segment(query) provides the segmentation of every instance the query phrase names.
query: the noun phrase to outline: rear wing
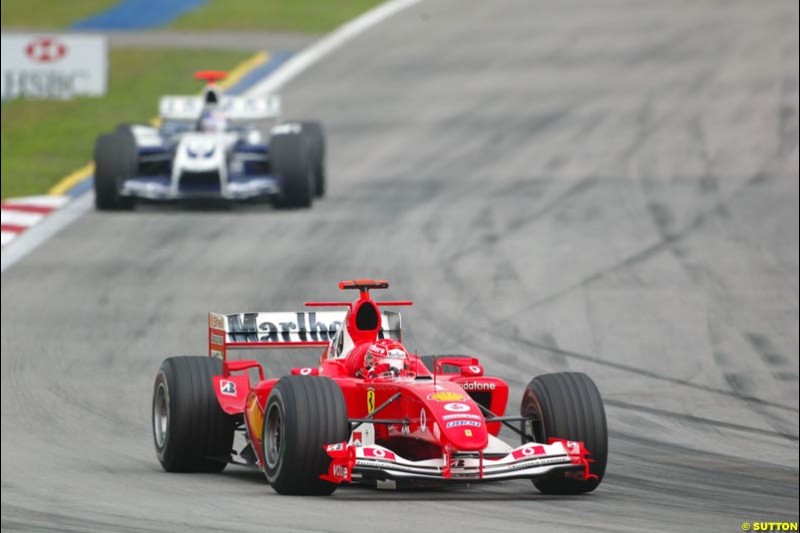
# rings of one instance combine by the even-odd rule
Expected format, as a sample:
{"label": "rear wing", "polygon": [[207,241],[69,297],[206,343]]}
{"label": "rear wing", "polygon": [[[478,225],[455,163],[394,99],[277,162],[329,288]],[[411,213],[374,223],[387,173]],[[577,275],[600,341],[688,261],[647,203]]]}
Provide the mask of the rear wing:
{"label": "rear wing", "polygon": [[[268,95],[260,97],[244,97],[222,95],[217,108],[231,121],[253,121],[271,119],[277,119],[281,111],[280,97],[276,95]],[[205,104],[202,96],[163,96],[159,102],[159,115],[162,120],[182,120],[191,121],[199,119]]]}
{"label": "rear wing", "polygon": [[[256,312],[224,315],[215,313],[209,313],[209,356],[226,360],[228,349],[293,348],[325,347],[333,339],[346,317],[346,311],[328,311],[322,312],[304,311],[302,312]],[[380,337],[401,340],[401,317],[399,313],[390,311],[382,311]]]}

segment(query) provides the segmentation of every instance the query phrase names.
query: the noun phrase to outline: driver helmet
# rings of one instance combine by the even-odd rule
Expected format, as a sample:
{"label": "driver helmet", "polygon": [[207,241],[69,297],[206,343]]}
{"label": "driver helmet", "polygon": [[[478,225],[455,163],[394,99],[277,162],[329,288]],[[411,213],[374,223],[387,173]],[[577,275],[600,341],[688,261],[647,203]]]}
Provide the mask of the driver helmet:
{"label": "driver helmet", "polygon": [[227,120],[223,113],[214,107],[207,107],[203,111],[200,120],[200,130],[207,133],[217,133],[224,132],[227,127]]}
{"label": "driver helmet", "polygon": [[409,359],[407,351],[400,342],[390,339],[380,339],[370,345],[364,357],[364,365],[361,373],[363,377],[370,378],[404,377],[409,375]]}

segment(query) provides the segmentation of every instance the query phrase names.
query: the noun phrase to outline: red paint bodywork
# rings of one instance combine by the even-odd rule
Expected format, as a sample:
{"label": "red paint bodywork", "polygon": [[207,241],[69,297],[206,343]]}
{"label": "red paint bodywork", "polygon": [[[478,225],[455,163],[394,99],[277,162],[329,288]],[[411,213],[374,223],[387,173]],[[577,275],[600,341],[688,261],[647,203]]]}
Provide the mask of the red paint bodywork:
{"label": "red paint bodywork", "polygon": [[[263,462],[261,441],[262,421],[268,397],[278,379],[263,379],[263,370],[256,360],[233,361],[228,359],[229,350],[239,348],[262,348],[325,347],[318,367],[293,369],[292,374],[323,376],[333,379],[341,389],[345,399],[349,419],[364,418],[369,414],[368,395],[374,393],[373,407],[379,407],[399,391],[401,397],[381,411],[375,419],[408,419],[408,426],[375,424],[375,442],[407,458],[417,460],[439,457],[452,451],[480,451],[487,447],[489,435],[498,435],[501,423],[486,423],[476,399],[498,417],[505,413],[509,392],[507,383],[500,378],[484,376],[478,358],[437,358],[435,375],[430,373],[415,354],[409,354],[418,375],[429,379],[416,379],[412,377],[368,379],[353,376],[347,372],[346,357],[331,359],[327,357],[334,341],[270,342],[230,342],[220,315],[209,314],[209,355],[223,359],[223,375],[214,378],[216,394],[222,409],[232,415],[244,414],[247,433],[260,466]],[[375,341],[381,329],[379,312],[376,327],[364,328],[359,326],[356,318],[362,306],[412,306],[410,301],[379,302],[370,298],[369,288],[384,288],[389,284],[380,280],[355,280],[339,283],[342,289],[359,289],[359,298],[352,302],[307,302],[308,307],[346,306],[348,310],[342,326],[355,347]],[[446,417],[453,418],[457,415],[474,415],[481,425],[447,427]],[[252,386],[246,371],[257,367],[260,377]]]}

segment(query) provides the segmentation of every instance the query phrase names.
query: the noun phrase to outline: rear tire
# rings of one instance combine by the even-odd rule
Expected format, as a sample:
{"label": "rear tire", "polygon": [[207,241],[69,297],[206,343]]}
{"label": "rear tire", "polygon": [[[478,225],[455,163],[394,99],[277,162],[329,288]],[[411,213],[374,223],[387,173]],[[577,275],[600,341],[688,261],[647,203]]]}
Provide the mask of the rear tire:
{"label": "rear tire", "polygon": [[321,123],[314,121],[304,121],[300,123],[302,127],[302,133],[306,136],[308,144],[314,178],[314,196],[320,198],[324,196],[326,191],[326,170],[325,166],[326,144],[324,130]]}
{"label": "rear tire", "polygon": [[282,180],[282,189],[276,203],[279,208],[307,208],[311,206],[314,193],[314,171],[312,166],[309,146],[307,138],[299,127],[296,131],[281,133],[272,136],[269,149],[271,164],[273,173]]}
{"label": "rear tire", "polygon": [[589,492],[595,489],[601,482],[606,468],[608,449],[606,417],[602,399],[594,382],[584,373],[565,372],[541,375],[533,379],[526,388],[521,405],[521,416],[535,416],[532,430],[536,441],[546,443],[548,438],[560,438],[575,441],[582,441],[589,452],[590,470],[598,478],[587,480],[577,479],[561,473],[533,480],[534,485],[544,494],[575,494]]}
{"label": "rear tire", "polygon": [[100,210],[114,210],[131,209],[134,205],[134,199],[119,195],[120,184],[126,179],[134,176],[138,165],[138,151],[134,137],[128,128],[120,126],[116,131],[110,134],[101,134],[96,141],[94,151],[95,170],[94,175],[95,205]]}
{"label": "rear tire", "polygon": [[330,495],[339,485],[320,479],[320,475],[327,473],[331,460],[323,446],[348,440],[350,432],[344,396],[336,383],[329,378],[291,375],[280,379],[271,391],[264,414],[262,447],[266,478],[275,491],[283,495]]}
{"label": "rear tire", "polygon": [[226,463],[210,457],[231,457],[236,418],[225,413],[219,405],[213,386],[213,376],[222,375],[222,362],[218,359],[205,356],[181,356],[165,359],[156,377],[153,398],[152,423],[156,452],[163,469],[169,472],[219,472],[225,468]]}

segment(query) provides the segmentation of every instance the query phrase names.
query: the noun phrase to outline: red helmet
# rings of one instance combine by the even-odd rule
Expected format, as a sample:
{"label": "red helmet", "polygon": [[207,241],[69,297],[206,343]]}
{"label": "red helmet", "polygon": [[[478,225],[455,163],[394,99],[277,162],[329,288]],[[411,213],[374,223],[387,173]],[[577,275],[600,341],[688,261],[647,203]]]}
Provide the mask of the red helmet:
{"label": "red helmet", "polygon": [[361,373],[364,378],[398,377],[409,375],[409,360],[408,353],[400,342],[390,339],[380,339],[369,346],[364,358],[364,365]]}

